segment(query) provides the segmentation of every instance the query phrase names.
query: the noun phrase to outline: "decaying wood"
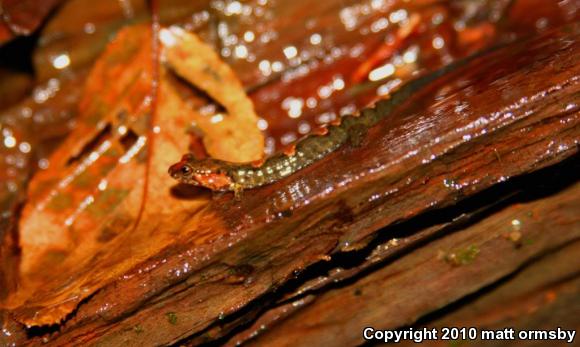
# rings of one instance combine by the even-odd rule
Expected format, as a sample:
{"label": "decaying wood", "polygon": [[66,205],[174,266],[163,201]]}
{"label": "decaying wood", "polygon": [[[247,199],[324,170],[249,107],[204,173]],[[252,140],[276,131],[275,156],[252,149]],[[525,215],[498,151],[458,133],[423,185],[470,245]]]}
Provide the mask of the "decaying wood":
{"label": "decaying wood", "polygon": [[[296,345],[353,345],[363,343],[362,330],[369,325],[378,329],[393,329],[409,325],[426,314],[444,307],[465,296],[498,282],[498,289],[459,310],[434,322],[423,322],[428,328],[447,326],[495,326],[499,328],[516,320],[525,328],[541,328],[535,324],[538,319],[530,318],[525,310],[542,308],[546,295],[570,294],[577,293],[578,265],[572,260],[580,239],[580,218],[577,213],[580,200],[580,185],[572,172],[579,169],[577,157],[574,162],[538,175],[532,175],[511,185],[513,189],[524,191],[523,196],[510,198],[465,226],[453,227],[453,222],[434,240],[423,239],[423,244],[406,251],[404,246],[393,246],[392,239],[384,244],[393,248],[403,248],[403,256],[393,259],[377,270],[330,290],[321,293],[304,308],[298,306],[290,317],[280,323],[266,317],[255,322],[249,331],[231,339],[229,344],[233,345],[251,336],[259,336],[251,344]],[[544,324],[544,328],[554,328],[565,321],[555,322]],[[569,170],[565,177],[553,173],[558,170]],[[537,183],[550,180],[551,190]],[[396,233],[398,225],[382,231]],[[570,306],[568,313],[578,312],[577,307]],[[513,279],[508,276],[522,268]],[[397,243],[402,244],[407,240],[403,238]],[[568,324],[577,324],[568,318]],[[262,326],[267,328],[260,334]]]}
{"label": "decaying wood", "polygon": [[[577,318],[580,314],[580,306],[577,299],[580,294],[580,282],[577,264],[573,261],[580,250],[580,243],[576,241],[562,247],[549,252],[538,261],[502,281],[480,295],[468,298],[459,302],[455,311],[445,316],[437,315],[434,320],[430,320],[423,323],[433,327],[448,326],[478,326],[497,330],[513,327],[516,331],[525,330],[552,330],[559,326],[563,329],[578,331],[580,327]],[[543,346],[547,342],[541,340],[527,341],[527,345]],[[501,345],[522,345],[517,341],[500,341]],[[554,341],[554,345],[567,345],[565,341]]]}
{"label": "decaying wood", "polygon": [[[118,345],[169,344],[181,341],[211,341],[228,332],[215,327],[248,312],[248,321],[259,313],[251,305],[268,304],[268,295],[280,295],[289,279],[302,280],[299,273],[308,267],[366,247],[377,235],[377,230],[391,225],[380,234],[396,230],[396,224],[427,212],[451,206],[494,185],[562,161],[577,152],[580,139],[580,114],[577,102],[580,91],[580,43],[578,27],[568,27],[525,42],[517,43],[483,55],[415,96],[393,116],[371,130],[360,147],[345,147],[318,163],[282,181],[247,194],[241,202],[234,201],[230,195],[215,196],[193,231],[185,230],[175,243],[84,301],[57,332],[25,341],[31,345]],[[297,305],[303,307],[278,327],[278,339],[289,339],[293,324],[303,329],[299,333],[327,342],[340,335],[346,343],[360,340],[359,328],[340,325],[334,309],[340,306],[389,303],[365,317],[363,311],[350,310],[342,319],[393,327],[412,323],[418,318],[502,278],[531,259],[579,237],[577,207],[578,185],[559,195],[508,208],[457,233],[434,241],[361,279],[358,287],[355,282],[316,297],[290,291],[287,298],[297,295]],[[504,236],[515,216],[523,222],[521,247]],[[537,220],[525,214],[532,208],[547,216]],[[426,290],[440,295],[425,295],[428,301],[417,300],[417,293]],[[561,232],[545,222],[555,218],[561,222]],[[424,230],[445,229],[445,220],[438,224]],[[12,313],[23,316],[35,314],[33,310]],[[283,307],[271,316],[285,315]],[[208,193],[193,189],[191,195]],[[524,244],[528,236],[534,243]]]}

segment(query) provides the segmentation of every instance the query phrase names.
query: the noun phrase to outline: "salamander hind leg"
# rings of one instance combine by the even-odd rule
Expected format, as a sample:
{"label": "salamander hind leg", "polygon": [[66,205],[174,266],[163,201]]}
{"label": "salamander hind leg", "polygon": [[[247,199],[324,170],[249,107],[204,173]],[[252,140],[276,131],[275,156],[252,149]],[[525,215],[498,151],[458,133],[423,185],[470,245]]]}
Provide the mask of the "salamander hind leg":
{"label": "salamander hind leg", "polygon": [[237,183],[233,183],[232,185],[232,189],[234,193],[234,199],[237,201],[241,201],[243,194],[243,187],[241,184]]}

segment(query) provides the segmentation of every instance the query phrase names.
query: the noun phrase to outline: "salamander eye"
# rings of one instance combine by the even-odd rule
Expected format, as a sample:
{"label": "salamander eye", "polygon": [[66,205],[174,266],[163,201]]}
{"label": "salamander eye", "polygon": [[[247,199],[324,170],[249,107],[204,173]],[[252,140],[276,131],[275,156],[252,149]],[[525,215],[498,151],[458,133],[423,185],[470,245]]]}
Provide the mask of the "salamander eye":
{"label": "salamander eye", "polygon": [[192,172],[192,168],[191,167],[187,165],[183,165],[180,169],[180,173],[183,175],[187,175],[191,173]]}

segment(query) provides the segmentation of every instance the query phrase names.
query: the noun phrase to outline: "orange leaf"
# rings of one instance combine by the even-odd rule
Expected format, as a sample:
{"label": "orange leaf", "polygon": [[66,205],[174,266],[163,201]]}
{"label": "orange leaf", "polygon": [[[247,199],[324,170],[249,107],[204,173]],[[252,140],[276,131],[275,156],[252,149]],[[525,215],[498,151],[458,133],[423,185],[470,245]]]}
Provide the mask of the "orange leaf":
{"label": "orange leaf", "polygon": [[262,159],[264,155],[264,137],[257,126],[259,119],[254,110],[252,102],[245,92],[241,83],[231,68],[221,61],[219,55],[208,45],[202,41],[197,36],[188,33],[177,27],[173,27],[161,31],[161,38],[166,45],[166,55],[168,64],[175,73],[205,92],[224,107],[227,113],[223,114],[219,113],[210,117],[201,115],[197,111],[191,116],[204,135],[203,140],[207,151],[211,157],[233,162],[249,162]]}
{"label": "orange leaf", "polygon": [[[8,297],[2,306],[12,309],[16,319],[28,325],[40,325],[57,323],[73,310],[80,301],[181,237],[190,237],[209,227],[199,220],[207,221],[209,217],[199,213],[208,202],[209,195],[203,192],[188,200],[177,199],[170,191],[176,183],[167,175],[167,168],[187,151],[188,137],[183,128],[192,118],[200,116],[182,100],[167,78],[168,70],[160,68],[159,91],[153,96],[153,70],[151,30],[144,25],[123,29],[100,57],[89,75],[80,106],[80,116],[76,128],[50,158],[50,167],[36,175],[30,183],[29,196],[19,224],[22,255],[20,267],[19,289]],[[211,65],[224,76],[221,84],[208,85],[201,82],[201,87],[229,108],[241,112],[239,117],[251,118],[252,107],[235,77],[222,61],[205,61],[214,57],[202,54],[201,63]],[[249,153],[239,149],[257,145],[261,154],[263,141],[255,122],[251,120],[258,137],[246,137],[252,146],[246,146],[243,139],[238,139],[240,146],[228,148],[230,157],[246,158]],[[223,87],[236,98],[233,102],[214,89]],[[215,142],[222,133],[209,131]],[[199,87],[199,74],[191,82]],[[219,221],[212,221],[211,226],[219,228]],[[244,127],[250,132],[252,127],[247,123]],[[156,124],[155,129],[149,129],[150,124]]]}

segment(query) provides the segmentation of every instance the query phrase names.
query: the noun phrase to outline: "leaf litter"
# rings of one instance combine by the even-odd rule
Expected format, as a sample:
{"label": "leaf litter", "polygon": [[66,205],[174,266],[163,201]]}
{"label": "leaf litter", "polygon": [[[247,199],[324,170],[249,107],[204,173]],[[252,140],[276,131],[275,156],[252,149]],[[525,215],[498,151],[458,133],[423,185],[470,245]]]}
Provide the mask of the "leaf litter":
{"label": "leaf litter", "polygon": [[[151,27],[144,25],[123,28],[107,47],[90,72],[79,107],[77,126],[49,158],[50,166],[33,177],[19,224],[21,259],[17,290],[4,301],[3,306],[13,310],[16,319],[29,326],[59,323],[84,299],[144,260],[181,238],[190,238],[209,228],[219,228],[220,221],[204,215],[203,210],[212,196],[199,191],[186,201],[171,193],[176,183],[167,176],[167,168],[189,150],[190,129],[193,122],[203,135],[202,140],[209,155],[225,160],[248,161],[260,159],[264,152],[264,137],[257,127],[257,117],[242,85],[233,72],[210,47],[193,35],[174,28],[161,30],[161,36],[166,48],[161,53],[164,64],[154,67]],[[202,113],[181,97],[171,77],[175,73],[195,88],[207,94],[225,109],[219,121]]]}

